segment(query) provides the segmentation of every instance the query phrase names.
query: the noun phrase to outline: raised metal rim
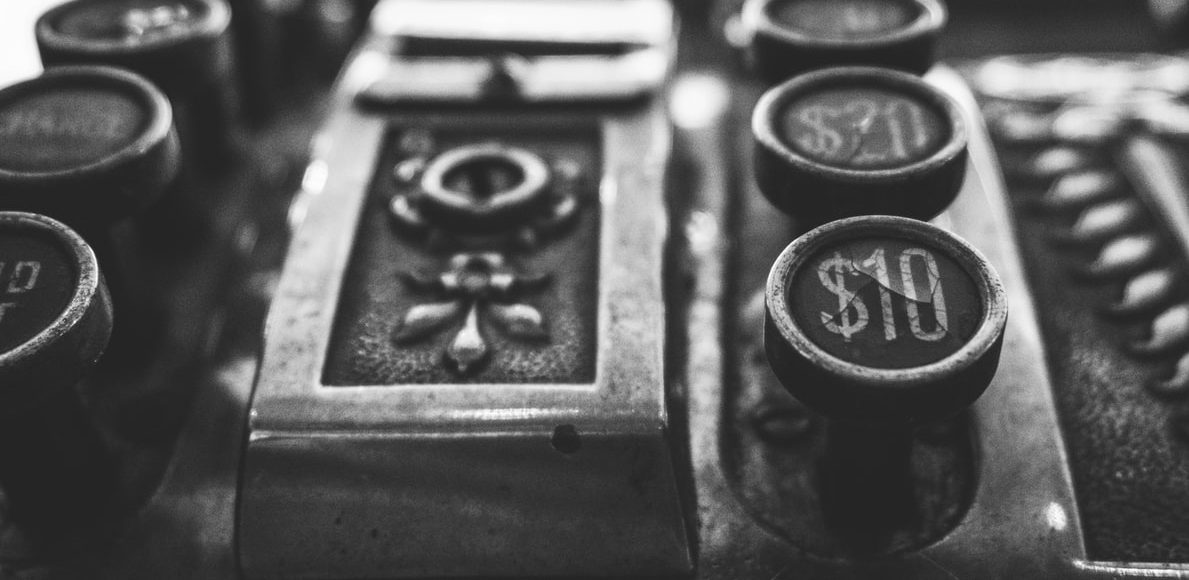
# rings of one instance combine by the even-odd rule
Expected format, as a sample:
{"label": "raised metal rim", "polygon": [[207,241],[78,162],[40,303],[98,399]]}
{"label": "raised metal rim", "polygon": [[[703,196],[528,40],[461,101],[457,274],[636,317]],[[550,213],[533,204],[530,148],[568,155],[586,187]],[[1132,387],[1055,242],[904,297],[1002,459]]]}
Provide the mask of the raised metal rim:
{"label": "raised metal rim", "polygon": [[[533,203],[549,184],[549,168],[539,156],[526,150],[497,144],[481,144],[453,148],[431,160],[423,173],[420,185],[427,201],[447,210],[475,217],[484,217],[504,211],[512,211]],[[444,179],[448,172],[468,163],[478,162],[484,160],[497,160],[512,164],[519,168],[523,175],[522,181],[513,188],[496,193],[486,200],[478,201],[473,196],[452,190],[445,186]]]}
{"label": "raised metal rim", "polygon": [[25,342],[6,352],[0,352],[0,369],[13,368],[60,339],[76,328],[87,313],[91,305],[97,298],[100,276],[97,260],[92,250],[78,234],[57,220],[38,214],[22,212],[0,212],[0,227],[13,227],[46,233],[67,250],[75,259],[74,264],[77,268],[77,279],[74,292],[65,308],[51,324]]}
{"label": "raised metal rim", "polygon": [[[817,367],[838,378],[861,384],[876,384],[881,387],[908,388],[949,376],[976,363],[995,345],[1004,330],[1007,314],[1006,295],[1000,279],[984,256],[979,251],[949,232],[913,219],[881,215],[846,218],[823,225],[796,239],[781,252],[768,276],[765,289],[766,308],[779,333],[791,348],[807,358]],[[852,238],[865,234],[877,234],[926,244],[946,251],[974,279],[982,300],[983,310],[978,327],[974,334],[961,348],[938,361],[921,366],[903,369],[889,369],[864,366],[843,360],[824,350],[807,337],[794,320],[787,306],[792,275],[820,248],[842,238]]]}
{"label": "raised metal rim", "polygon": [[231,15],[228,5],[220,0],[188,0],[204,8],[205,17],[195,20],[188,34],[158,38],[146,43],[132,44],[116,40],[82,39],[62,33],[58,27],[58,21],[64,14],[80,6],[89,4],[92,0],[75,0],[56,7],[43,14],[36,23],[36,35],[40,43],[55,50],[98,55],[120,54],[125,55],[141,53],[184,44],[198,38],[214,38],[222,34],[229,26]]}
{"label": "raised metal rim", "polygon": [[[967,130],[959,107],[947,96],[910,73],[875,67],[835,67],[800,75],[770,89],[758,101],[752,116],[752,128],[754,136],[764,147],[787,163],[809,173],[820,175],[843,181],[866,183],[884,181],[890,178],[906,178],[934,171],[950,162],[964,151],[968,137]],[[888,87],[924,100],[949,119],[949,137],[946,143],[929,157],[902,167],[864,170],[841,168],[809,159],[788,147],[777,134],[778,116],[790,101],[810,91],[838,86]]]}
{"label": "raised metal rim", "polygon": [[9,100],[40,91],[47,82],[57,86],[75,81],[83,81],[93,86],[108,86],[123,91],[149,108],[149,122],[140,135],[122,148],[106,156],[86,164],[75,167],[44,171],[21,171],[0,167],[0,180],[17,181],[33,181],[59,177],[68,178],[109,168],[134,160],[167,139],[173,122],[170,104],[162,92],[142,77],[126,70],[111,67],[90,65],[53,67],[38,77],[0,89],[0,108]]}
{"label": "raised metal rim", "polygon": [[754,0],[745,5],[742,15],[743,21],[749,23],[755,34],[767,36],[785,43],[809,48],[884,49],[891,45],[937,33],[945,26],[948,16],[945,7],[937,0],[904,0],[905,4],[914,4],[920,11],[917,17],[905,26],[886,33],[860,39],[828,38],[813,36],[785,26],[774,20],[770,8],[777,3],[789,0]]}

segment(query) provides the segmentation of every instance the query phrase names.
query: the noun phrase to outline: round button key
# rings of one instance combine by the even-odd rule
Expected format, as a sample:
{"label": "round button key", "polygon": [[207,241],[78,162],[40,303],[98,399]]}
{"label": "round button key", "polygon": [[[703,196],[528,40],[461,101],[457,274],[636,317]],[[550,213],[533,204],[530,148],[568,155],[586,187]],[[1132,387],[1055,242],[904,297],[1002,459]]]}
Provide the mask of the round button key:
{"label": "round button key", "polygon": [[106,347],[113,327],[112,305],[93,252],[77,234],[58,221],[36,214],[0,211],[0,484],[9,500],[9,515],[28,529],[53,531],[101,512],[114,498],[116,463],[74,386],[94,366]]}
{"label": "round button key", "polygon": [[230,24],[230,9],[222,0],[75,0],[61,5],[45,13],[36,23],[36,34],[43,60],[48,65],[67,63],[109,64],[129,68],[151,77],[158,73],[177,81],[222,74],[226,57],[218,55],[217,41]]}
{"label": "round button key", "polygon": [[41,215],[17,212],[0,212],[0,386],[0,405],[6,409],[23,408],[73,384],[94,364],[106,346],[112,327],[112,307],[93,252],[79,236],[61,223]]}
{"label": "round button key", "polygon": [[41,76],[0,90],[0,140],[6,144],[0,150],[0,209],[43,212],[74,223],[103,224],[131,214],[152,203],[172,180],[178,169],[178,146],[168,102],[160,92],[141,77],[125,71],[100,67],[64,67],[48,71]]}
{"label": "round button key", "polygon": [[86,64],[109,65],[129,69],[147,78],[167,95],[177,114],[175,120],[188,164],[199,164],[204,171],[218,172],[231,157],[233,124],[236,107],[231,78],[230,9],[225,0],[75,0],[49,10],[36,23],[36,36],[43,63],[49,68],[63,65]]}
{"label": "round button key", "polygon": [[756,180],[762,192],[776,207],[811,226],[854,215],[883,214],[928,219],[943,211],[958,193],[965,175],[967,133],[958,107],[947,96],[917,78],[905,73],[876,68],[844,67],[808,73],[769,90],[758,102],[753,117]]}
{"label": "round button key", "polygon": [[1006,299],[997,275],[977,251],[952,234],[924,222],[892,216],[865,216],[835,221],[803,235],[784,250],[772,268],[766,287],[766,348],[770,362],[779,379],[800,400],[833,419],[866,426],[915,424],[942,418],[965,408],[982,394],[996,370],[1007,312]]}
{"label": "round button key", "polygon": [[948,17],[943,4],[937,0],[748,0],[743,9],[743,21],[752,38],[751,50],[760,75],[774,83],[814,69],[844,65],[868,65],[892,68],[921,74],[933,64],[934,45]]}

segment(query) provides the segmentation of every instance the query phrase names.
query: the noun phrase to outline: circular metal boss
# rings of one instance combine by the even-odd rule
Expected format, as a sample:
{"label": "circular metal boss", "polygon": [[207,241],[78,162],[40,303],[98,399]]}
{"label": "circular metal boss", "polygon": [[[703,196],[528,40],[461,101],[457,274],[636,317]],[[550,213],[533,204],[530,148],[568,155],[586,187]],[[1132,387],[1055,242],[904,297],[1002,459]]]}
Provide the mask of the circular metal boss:
{"label": "circular metal boss", "polygon": [[536,154],[522,149],[495,144],[481,144],[458,147],[449,150],[434,158],[426,167],[421,177],[422,207],[426,212],[437,217],[450,229],[475,229],[485,231],[509,227],[545,202],[545,193],[550,181],[550,171],[544,160]]}

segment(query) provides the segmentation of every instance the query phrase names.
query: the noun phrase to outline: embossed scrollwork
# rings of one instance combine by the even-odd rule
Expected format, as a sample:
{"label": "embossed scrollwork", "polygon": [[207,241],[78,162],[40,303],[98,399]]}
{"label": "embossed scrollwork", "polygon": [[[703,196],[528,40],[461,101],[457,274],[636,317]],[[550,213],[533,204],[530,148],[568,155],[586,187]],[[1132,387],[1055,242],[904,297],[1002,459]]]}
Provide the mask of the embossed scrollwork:
{"label": "embossed scrollwork", "polygon": [[399,347],[428,340],[449,328],[455,329],[443,353],[443,363],[459,375],[475,374],[490,357],[493,346],[488,333],[497,331],[513,341],[526,342],[548,340],[544,313],[523,299],[542,288],[551,280],[548,274],[523,273],[513,266],[514,256],[530,254],[551,237],[564,234],[580,212],[579,194],[582,171],[580,164],[564,159],[550,161],[532,151],[497,142],[482,141],[440,150],[431,134],[414,130],[404,133],[397,145],[401,156],[391,170],[397,188],[386,206],[395,233],[424,235],[424,247],[434,253],[443,252],[447,257],[436,272],[403,275],[404,283],[415,291],[433,296],[429,301],[406,308],[392,334],[392,342]]}
{"label": "embossed scrollwork", "polygon": [[456,331],[444,354],[461,375],[473,372],[488,355],[490,348],[482,329],[482,320],[490,321],[510,338],[521,340],[540,340],[548,336],[542,314],[537,308],[519,301],[521,295],[538,290],[548,283],[549,276],[520,273],[508,266],[504,257],[497,253],[463,253],[452,256],[448,269],[435,276],[407,274],[404,281],[415,289],[437,294],[437,301],[414,306],[407,311],[394,332],[393,339],[397,344],[407,344],[431,337],[459,319],[463,320],[461,327]]}

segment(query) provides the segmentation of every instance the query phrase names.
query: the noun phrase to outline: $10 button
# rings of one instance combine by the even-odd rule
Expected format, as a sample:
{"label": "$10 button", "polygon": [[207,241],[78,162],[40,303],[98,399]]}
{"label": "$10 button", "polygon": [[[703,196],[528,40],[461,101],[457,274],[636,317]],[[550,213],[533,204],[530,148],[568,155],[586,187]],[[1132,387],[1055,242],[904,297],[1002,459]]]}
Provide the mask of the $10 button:
{"label": "$10 button", "polygon": [[778,259],[771,272],[766,291],[766,345],[770,361],[784,385],[803,402],[836,419],[876,423],[920,422],[943,417],[969,404],[983,392],[996,367],[1006,315],[1006,304],[999,278],[976,250],[950,233],[920,221],[889,216],[867,216],[836,221],[816,229],[793,242]]}
{"label": "$10 button", "polygon": [[796,299],[789,306],[795,320],[813,342],[834,356],[868,366],[882,368],[905,368],[935,362],[956,351],[974,334],[982,314],[977,288],[972,278],[949,255],[901,239],[881,237],[848,240],[818,252],[808,265],[793,276],[792,291]]}

